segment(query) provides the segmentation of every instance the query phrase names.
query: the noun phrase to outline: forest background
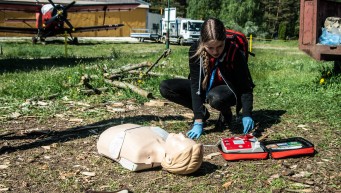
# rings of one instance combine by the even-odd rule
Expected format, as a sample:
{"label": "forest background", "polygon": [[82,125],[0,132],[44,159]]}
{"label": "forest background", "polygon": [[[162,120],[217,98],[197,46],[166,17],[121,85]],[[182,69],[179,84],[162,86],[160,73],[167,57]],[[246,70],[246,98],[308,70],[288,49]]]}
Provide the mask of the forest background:
{"label": "forest background", "polygon": [[255,37],[261,38],[288,39],[297,39],[299,32],[299,22],[300,0],[144,0],[151,4],[150,10],[156,13],[160,13],[162,9],[167,8],[169,3],[169,7],[176,7],[177,11],[177,17],[181,17],[195,19],[200,19],[204,20],[210,17],[216,17],[223,21],[226,27],[232,29],[242,32],[248,36],[251,34]]}

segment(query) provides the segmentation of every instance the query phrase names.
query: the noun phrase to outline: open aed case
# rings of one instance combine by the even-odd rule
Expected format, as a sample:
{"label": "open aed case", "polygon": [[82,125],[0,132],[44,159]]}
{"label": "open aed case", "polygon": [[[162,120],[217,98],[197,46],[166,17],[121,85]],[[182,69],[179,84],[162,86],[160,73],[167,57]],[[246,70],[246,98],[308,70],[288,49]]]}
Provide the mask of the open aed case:
{"label": "open aed case", "polygon": [[290,157],[308,155],[313,155],[315,151],[314,146],[312,143],[305,139],[300,137],[289,138],[285,139],[268,141],[260,142],[258,139],[251,135],[246,135],[239,137],[223,138],[219,141],[217,145],[220,152],[224,159],[229,161],[255,159],[263,159],[272,158],[276,159]]}

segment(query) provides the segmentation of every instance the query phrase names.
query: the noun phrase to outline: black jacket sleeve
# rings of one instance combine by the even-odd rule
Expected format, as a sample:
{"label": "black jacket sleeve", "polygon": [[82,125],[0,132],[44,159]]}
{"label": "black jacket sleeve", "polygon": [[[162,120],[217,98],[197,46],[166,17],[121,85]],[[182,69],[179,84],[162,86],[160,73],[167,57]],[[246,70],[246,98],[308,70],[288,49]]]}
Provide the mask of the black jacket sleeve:
{"label": "black jacket sleeve", "polygon": [[205,92],[202,88],[201,84],[203,79],[203,75],[200,71],[200,57],[198,56],[194,56],[196,52],[199,43],[195,43],[190,47],[189,52],[189,67],[190,71],[191,87],[191,94],[193,111],[194,115],[194,119],[202,119],[203,117],[203,106],[205,98]]}
{"label": "black jacket sleeve", "polygon": [[237,76],[234,77],[237,79],[235,82],[235,87],[237,90],[238,95],[240,99],[241,104],[237,104],[237,111],[239,111],[241,107],[242,109],[242,115],[243,117],[248,116],[252,116],[253,104],[253,89],[255,86],[252,80],[250,72],[246,60],[241,51],[237,51],[239,52],[236,52],[236,65],[235,63],[236,68],[236,72]]}

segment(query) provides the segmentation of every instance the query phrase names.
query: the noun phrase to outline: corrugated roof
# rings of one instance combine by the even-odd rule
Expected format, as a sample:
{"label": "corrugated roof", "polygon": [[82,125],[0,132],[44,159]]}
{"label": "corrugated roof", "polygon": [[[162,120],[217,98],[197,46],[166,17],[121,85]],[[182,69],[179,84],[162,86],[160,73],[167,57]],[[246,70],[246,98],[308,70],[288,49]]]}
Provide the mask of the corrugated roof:
{"label": "corrugated roof", "polygon": [[[148,5],[150,4],[141,0],[76,0],[77,3],[92,3],[96,2],[101,4],[104,3],[123,3],[121,4],[128,3],[139,3],[141,4]],[[31,2],[36,3],[37,1],[35,0],[3,0],[1,1],[18,2]],[[72,0],[53,0],[54,3],[68,3],[72,2]],[[48,0],[37,0],[39,1],[37,2],[45,3],[49,3]]]}

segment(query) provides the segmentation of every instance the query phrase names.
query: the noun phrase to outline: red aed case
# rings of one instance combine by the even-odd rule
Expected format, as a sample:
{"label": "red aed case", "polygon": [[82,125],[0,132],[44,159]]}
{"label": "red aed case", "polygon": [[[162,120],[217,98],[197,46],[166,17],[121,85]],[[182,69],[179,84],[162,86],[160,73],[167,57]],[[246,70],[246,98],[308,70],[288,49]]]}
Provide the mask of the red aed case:
{"label": "red aed case", "polygon": [[230,161],[240,160],[255,159],[266,159],[270,157],[275,159],[289,157],[307,155],[311,155],[315,153],[314,145],[310,142],[303,138],[299,137],[277,140],[270,141],[260,142],[254,136],[250,135],[245,135],[245,136],[226,138],[221,139],[218,144],[218,148],[220,151],[224,159]]}

